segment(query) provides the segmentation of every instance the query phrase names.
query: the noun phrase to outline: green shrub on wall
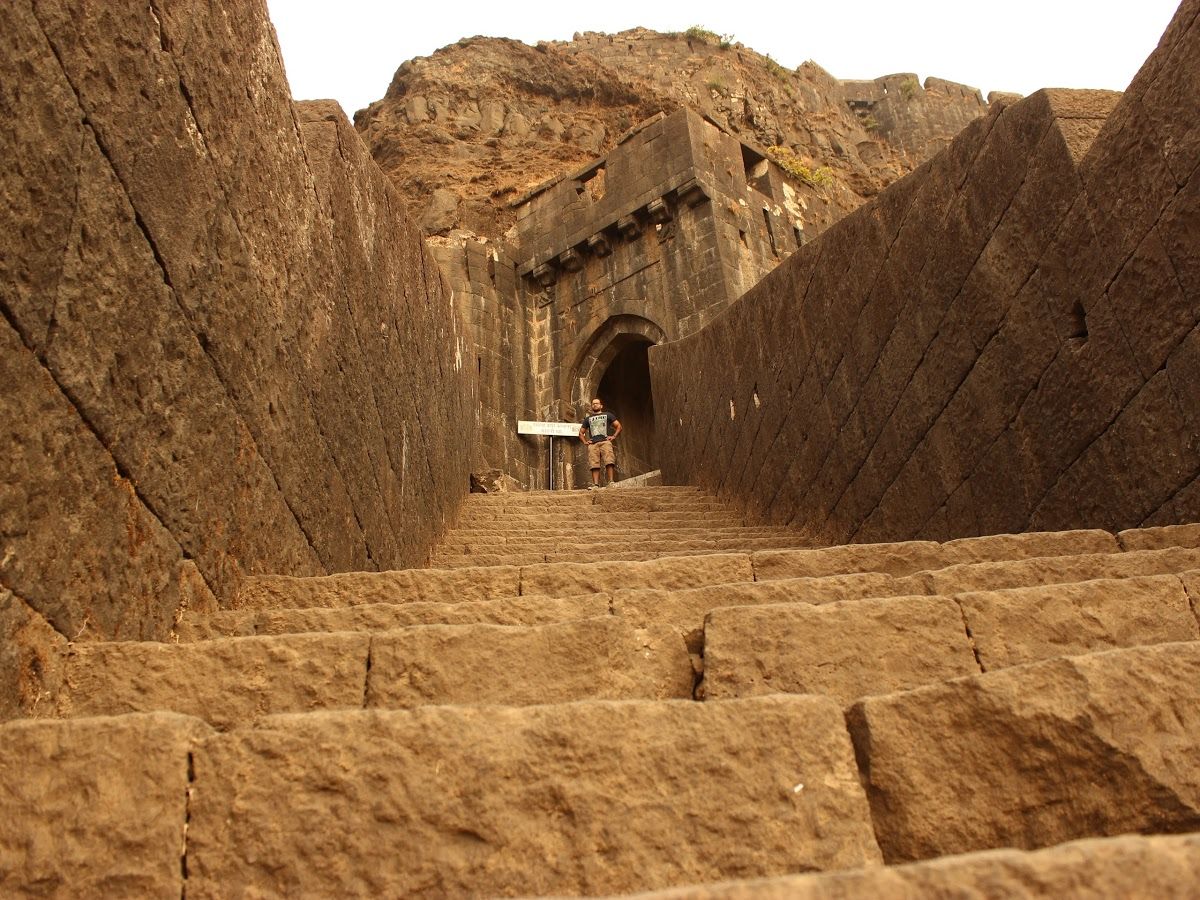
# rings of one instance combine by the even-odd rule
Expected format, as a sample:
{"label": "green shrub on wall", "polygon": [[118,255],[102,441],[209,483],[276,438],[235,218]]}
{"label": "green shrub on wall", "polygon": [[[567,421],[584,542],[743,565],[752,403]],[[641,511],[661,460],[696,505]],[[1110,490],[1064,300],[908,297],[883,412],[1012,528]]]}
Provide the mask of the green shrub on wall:
{"label": "green shrub on wall", "polygon": [[767,155],[787,173],[814,187],[823,187],[833,182],[833,172],[824,166],[814,169],[806,163],[790,148],[778,145],[767,148]]}

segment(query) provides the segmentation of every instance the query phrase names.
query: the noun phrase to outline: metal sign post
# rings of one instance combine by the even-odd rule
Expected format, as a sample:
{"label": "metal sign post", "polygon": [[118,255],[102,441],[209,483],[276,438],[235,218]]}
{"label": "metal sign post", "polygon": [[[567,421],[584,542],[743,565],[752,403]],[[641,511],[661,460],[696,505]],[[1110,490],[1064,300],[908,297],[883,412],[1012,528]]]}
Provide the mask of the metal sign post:
{"label": "metal sign post", "polygon": [[549,437],[548,478],[549,490],[554,490],[554,462],[553,441],[555,436],[564,437],[574,437],[578,435],[579,425],[575,423],[559,422],[547,422],[518,420],[518,434],[542,435]]}

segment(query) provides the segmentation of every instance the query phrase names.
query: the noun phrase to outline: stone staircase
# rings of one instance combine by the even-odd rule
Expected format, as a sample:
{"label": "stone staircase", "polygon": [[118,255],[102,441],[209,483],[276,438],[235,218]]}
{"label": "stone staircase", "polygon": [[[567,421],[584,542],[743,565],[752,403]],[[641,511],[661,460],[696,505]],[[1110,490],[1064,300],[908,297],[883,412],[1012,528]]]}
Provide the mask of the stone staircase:
{"label": "stone staircase", "polygon": [[184,617],[173,643],[75,643],[58,665],[58,689],[30,717],[0,727],[0,895],[423,896],[597,895],[663,890],[663,896],[814,897],[946,893],[1188,896],[1200,877],[1200,525],[1006,536],[812,549],[796,531],[753,525],[694,488],[661,488],[473,496],[425,570],[247,579],[231,609]]}

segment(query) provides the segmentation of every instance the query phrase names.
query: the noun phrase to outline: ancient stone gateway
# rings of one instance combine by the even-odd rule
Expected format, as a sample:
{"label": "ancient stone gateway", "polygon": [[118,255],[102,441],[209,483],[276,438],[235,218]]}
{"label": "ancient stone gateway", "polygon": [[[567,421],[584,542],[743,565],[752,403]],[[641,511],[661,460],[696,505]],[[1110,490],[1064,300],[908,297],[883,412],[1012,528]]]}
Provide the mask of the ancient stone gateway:
{"label": "ancient stone gateway", "polygon": [[654,411],[648,356],[649,348],[666,340],[665,332],[659,325],[643,317],[625,314],[611,317],[587,339],[570,370],[573,374],[568,387],[572,401],[579,410],[593,397],[601,397],[607,406],[618,414],[627,429],[619,450],[621,477],[638,475],[656,468]]}
{"label": "ancient stone gateway", "polygon": [[[511,240],[497,244],[465,236],[433,239],[433,249],[465,319],[480,381],[481,431],[478,468],[502,468],[531,488],[545,488],[547,467],[544,442],[522,442],[512,434],[516,419],[576,420],[596,390],[613,392],[609,403],[631,427],[621,474],[648,470],[653,460],[653,416],[646,351],[651,345],[682,339],[700,330],[803,243],[805,213],[825,204],[821,188],[802,183],[766,158],[766,150],[750,146],[688,109],[646,119],[620,138],[615,149],[578,170],[541,185],[516,201],[517,225]],[[558,460],[559,485],[579,484],[579,462],[568,458]]]}

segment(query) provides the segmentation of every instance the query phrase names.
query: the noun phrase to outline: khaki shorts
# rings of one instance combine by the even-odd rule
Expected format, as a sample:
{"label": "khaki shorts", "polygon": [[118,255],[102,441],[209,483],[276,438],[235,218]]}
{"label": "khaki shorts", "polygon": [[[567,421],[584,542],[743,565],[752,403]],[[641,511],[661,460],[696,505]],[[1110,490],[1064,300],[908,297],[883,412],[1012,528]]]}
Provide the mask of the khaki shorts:
{"label": "khaki shorts", "polygon": [[611,465],[615,465],[615,457],[613,447],[611,440],[606,440],[602,442],[594,442],[587,445],[588,455],[588,461],[590,469],[599,469],[603,466]]}

